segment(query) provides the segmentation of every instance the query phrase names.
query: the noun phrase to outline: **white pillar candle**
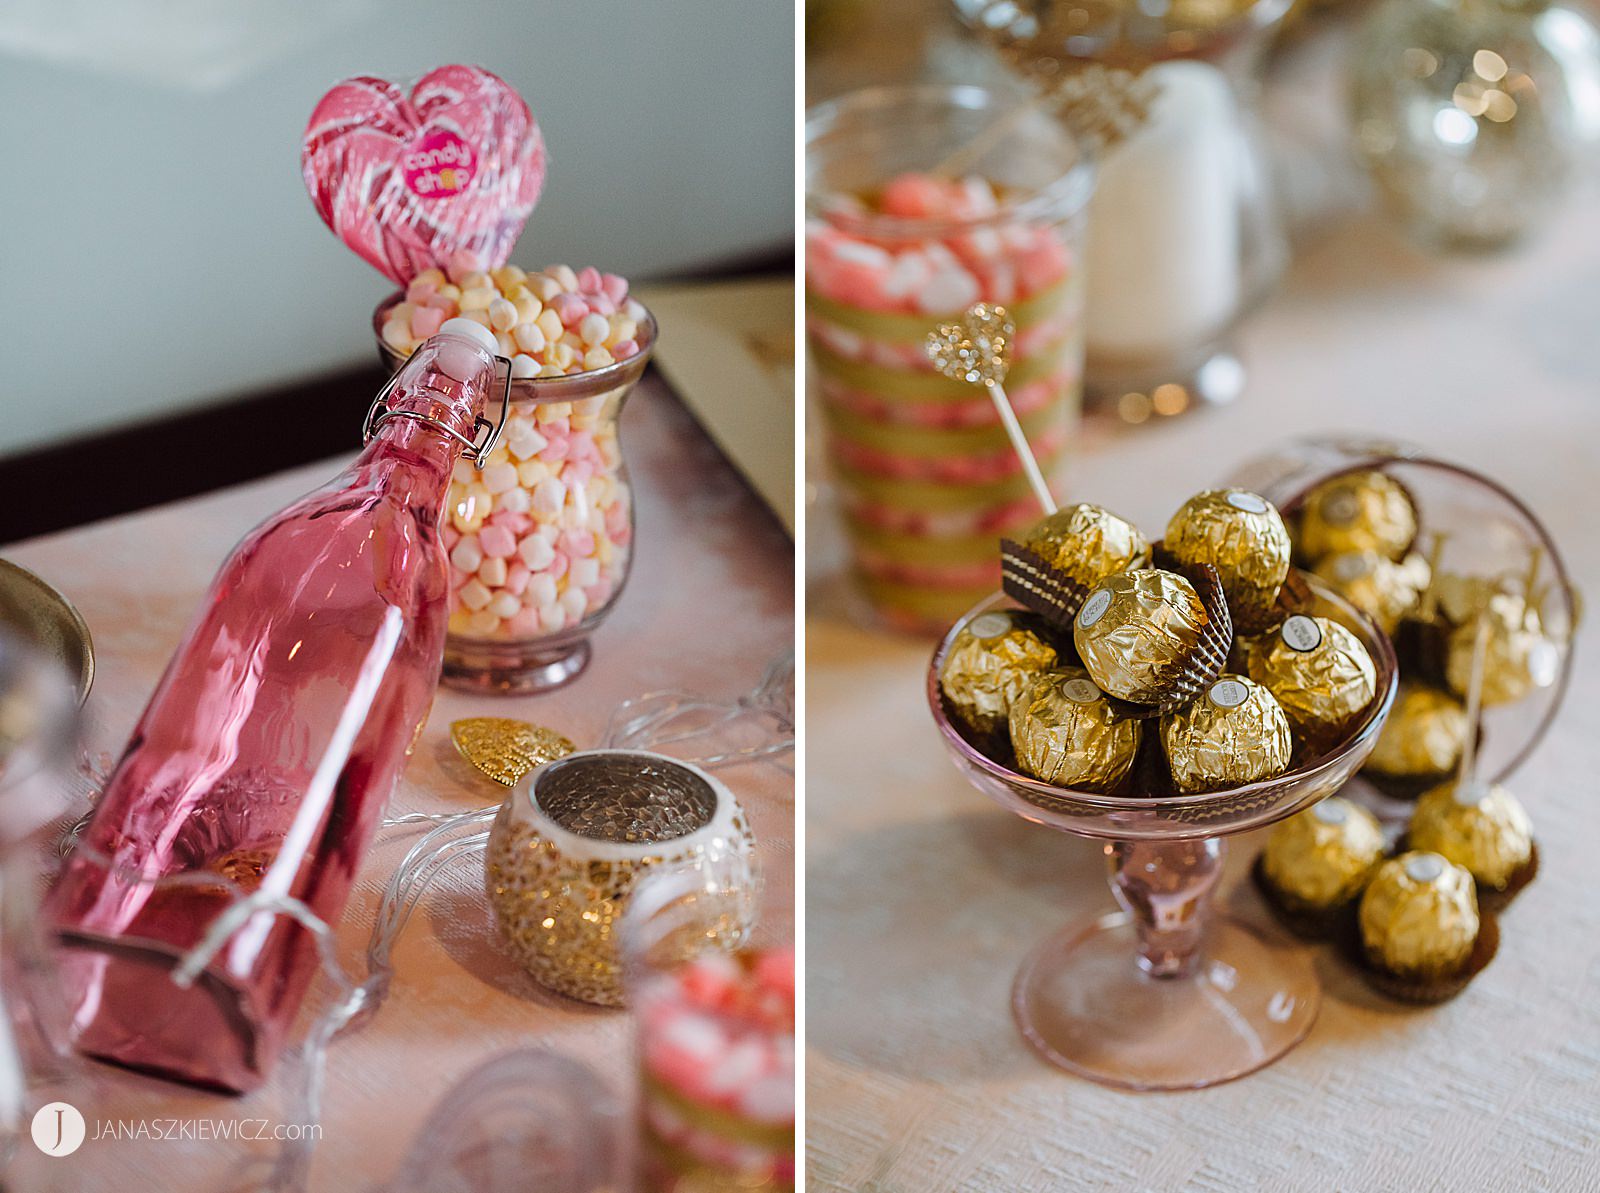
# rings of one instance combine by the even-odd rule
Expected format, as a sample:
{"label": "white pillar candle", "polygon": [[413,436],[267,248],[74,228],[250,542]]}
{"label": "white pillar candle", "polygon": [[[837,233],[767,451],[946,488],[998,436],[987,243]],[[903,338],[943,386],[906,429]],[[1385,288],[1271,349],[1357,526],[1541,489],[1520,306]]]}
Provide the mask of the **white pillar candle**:
{"label": "white pillar candle", "polygon": [[1149,74],[1160,88],[1148,124],[1109,153],[1101,169],[1089,225],[1086,330],[1089,355],[1142,360],[1167,357],[1208,341],[1229,323],[1241,299],[1240,188],[1244,165],[1239,109],[1224,73],[1207,63],[1186,60],[1159,64]]}

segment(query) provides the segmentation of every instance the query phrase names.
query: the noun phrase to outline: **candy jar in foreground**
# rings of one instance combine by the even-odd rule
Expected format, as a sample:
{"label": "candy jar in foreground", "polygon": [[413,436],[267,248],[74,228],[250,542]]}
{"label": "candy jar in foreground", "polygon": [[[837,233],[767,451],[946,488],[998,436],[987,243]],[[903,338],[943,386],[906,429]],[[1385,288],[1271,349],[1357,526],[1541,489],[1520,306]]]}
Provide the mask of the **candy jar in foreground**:
{"label": "candy jar in foreground", "polygon": [[644,1193],[697,1193],[702,1190],[759,1190],[786,1193],[794,1188],[795,1106],[795,951],[766,925],[747,937],[746,925],[752,894],[747,873],[730,858],[694,869],[661,869],[638,886],[624,924],[629,1000],[637,1019],[640,1089],[639,1189]]}
{"label": "candy jar in foreground", "polygon": [[338,922],[360,863],[428,713],[438,678],[448,615],[448,563],[438,527],[455,463],[491,452],[499,427],[479,414],[488,394],[500,395],[493,338],[473,323],[451,321],[421,348],[374,402],[367,419],[368,446],[344,473],[249,533],[221,569],[137,726],[49,899],[46,911],[59,941],[76,1045],[86,1054],[192,1084],[241,1092],[259,1084],[273,1065],[318,963],[312,936],[294,920],[258,909],[228,934],[193,985],[176,985],[173,970],[203,940],[234,897],[223,878],[243,892],[298,901],[325,922]]}
{"label": "candy jar in foreground", "polygon": [[1014,120],[1012,103],[976,87],[917,86],[866,90],[819,106],[807,115],[806,317],[816,394],[826,427],[826,455],[851,547],[855,577],[877,617],[897,627],[933,633],[998,584],[994,540],[1029,525],[1037,511],[1028,483],[994,407],[982,391],[935,373],[922,346],[928,333],[980,301],[1003,305],[1018,329],[1007,388],[1019,421],[1047,474],[1059,478],[1078,415],[1083,342],[1082,237],[1094,170],[1069,133],[1040,111]]}
{"label": "candy jar in foreground", "polygon": [[444,680],[454,687],[502,692],[548,691],[577,677],[591,657],[590,636],[611,610],[626,580],[632,556],[633,500],[617,424],[629,392],[643,373],[656,340],[656,322],[618,276],[559,266],[531,275],[512,265],[483,272],[471,256],[460,256],[445,270],[428,270],[378,307],[373,323],[386,364],[396,368],[415,343],[456,312],[489,328],[512,363],[509,414],[500,443],[479,469],[459,464],[447,500],[443,533],[451,564],[449,633],[445,648]]}

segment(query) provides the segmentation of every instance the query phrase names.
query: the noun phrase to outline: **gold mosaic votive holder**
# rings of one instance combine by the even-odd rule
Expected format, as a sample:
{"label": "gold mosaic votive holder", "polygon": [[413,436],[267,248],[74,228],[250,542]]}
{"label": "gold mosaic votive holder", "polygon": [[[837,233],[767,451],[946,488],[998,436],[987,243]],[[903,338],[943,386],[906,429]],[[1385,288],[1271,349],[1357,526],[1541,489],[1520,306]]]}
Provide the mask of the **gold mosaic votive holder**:
{"label": "gold mosaic votive holder", "polygon": [[486,859],[486,888],[499,930],[512,956],[540,983],[568,997],[610,1007],[623,1005],[623,966],[619,930],[634,888],[645,874],[661,868],[689,868],[715,864],[725,873],[729,865],[745,876],[744,932],[754,920],[753,836],[742,808],[725,785],[697,767],[647,751],[597,750],[573,754],[539,768],[510,794],[491,828]]}

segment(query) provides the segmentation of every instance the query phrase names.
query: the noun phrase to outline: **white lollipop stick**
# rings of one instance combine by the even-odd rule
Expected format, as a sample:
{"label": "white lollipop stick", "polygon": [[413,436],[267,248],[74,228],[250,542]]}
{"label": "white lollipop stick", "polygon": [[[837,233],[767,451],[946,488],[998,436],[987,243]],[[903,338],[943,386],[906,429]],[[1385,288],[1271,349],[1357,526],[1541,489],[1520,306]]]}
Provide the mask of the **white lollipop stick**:
{"label": "white lollipop stick", "polygon": [[1481,713],[1482,694],[1489,629],[1489,624],[1480,611],[1478,618],[1466,705],[1467,734],[1459,765],[1457,787],[1458,791],[1475,781],[1478,724]]}
{"label": "white lollipop stick", "polygon": [[986,387],[1015,452],[1019,459],[1035,496],[1046,515],[1055,513],[1058,507],[1034,454],[1023,432],[1006,391],[1000,381],[991,381]]}
{"label": "white lollipop stick", "polygon": [[1007,375],[1016,327],[1003,306],[979,302],[966,310],[960,323],[942,324],[926,336],[925,351],[936,370],[945,377],[970,385],[984,385],[1038,502],[1048,516],[1058,508],[1002,383]]}

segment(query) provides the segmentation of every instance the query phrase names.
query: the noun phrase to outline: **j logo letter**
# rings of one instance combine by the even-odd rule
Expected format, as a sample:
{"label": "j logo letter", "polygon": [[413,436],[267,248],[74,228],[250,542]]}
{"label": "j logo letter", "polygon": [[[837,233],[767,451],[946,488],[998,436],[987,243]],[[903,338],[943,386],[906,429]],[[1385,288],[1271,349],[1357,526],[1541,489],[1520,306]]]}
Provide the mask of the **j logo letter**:
{"label": "j logo letter", "polygon": [[46,1154],[55,1157],[64,1157],[76,1151],[85,1140],[87,1130],[84,1116],[72,1105],[62,1102],[52,1102],[39,1108],[31,1123],[31,1136],[37,1147]]}

